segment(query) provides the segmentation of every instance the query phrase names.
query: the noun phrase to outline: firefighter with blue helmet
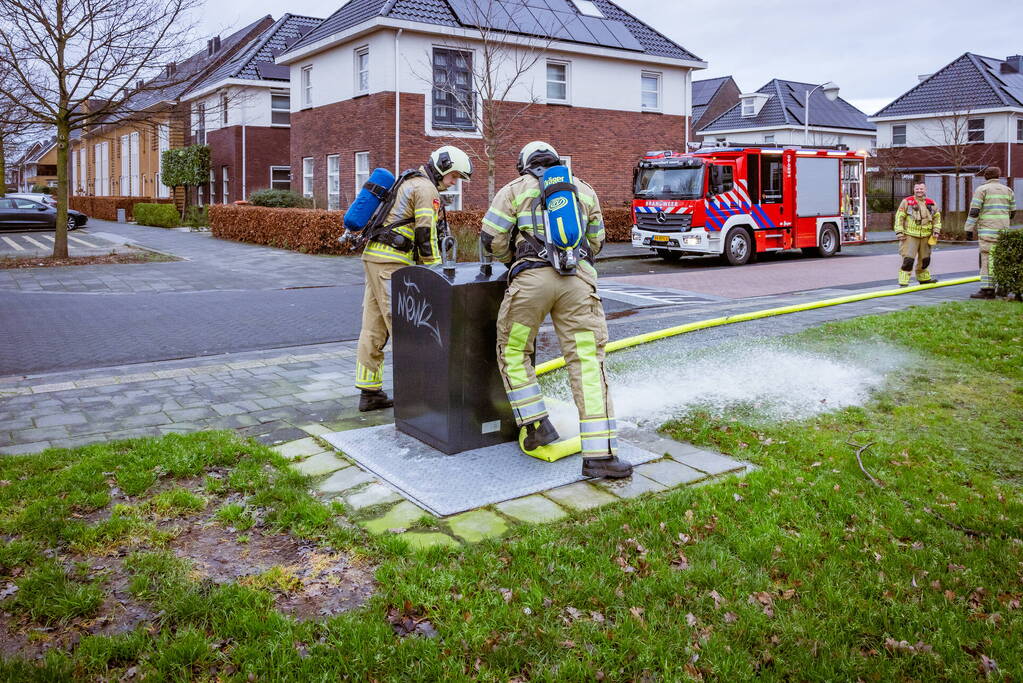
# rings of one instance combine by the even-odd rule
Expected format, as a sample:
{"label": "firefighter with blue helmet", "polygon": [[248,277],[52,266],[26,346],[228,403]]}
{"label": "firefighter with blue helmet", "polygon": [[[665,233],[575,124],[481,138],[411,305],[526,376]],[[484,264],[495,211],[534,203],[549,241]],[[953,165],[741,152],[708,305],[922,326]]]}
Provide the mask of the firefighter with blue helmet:
{"label": "firefighter with blue helmet", "polygon": [[539,208],[542,193],[541,180],[547,170],[562,164],[556,150],[547,142],[533,141],[523,147],[518,158],[519,177],[504,186],[494,198],[484,218],[481,237],[485,249],[509,267],[509,283],[497,319],[497,357],[504,385],[520,431],[520,445],[531,456],[559,441],[559,434],[550,419],[532,362],[536,334],[549,313],[564,356],[579,417],[583,476],[621,478],[631,476],[632,466],[616,457],[616,427],[604,369],[604,348],[608,338],[606,320],[597,289],[597,273],[592,260],[605,241],[603,219],[596,193],[589,185],[574,176],[558,186],[571,189],[577,196],[579,227],[586,229],[575,249],[579,257],[570,273],[552,266],[545,226]]}
{"label": "firefighter with blue helmet", "polygon": [[393,206],[379,229],[369,236],[362,258],[366,278],[363,305],[363,320],[357,349],[356,386],[361,391],[359,410],[363,412],[391,407],[394,403],[382,389],[384,355],[383,350],[391,334],[391,276],[400,268],[414,264],[433,265],[441,262],[438,238],[438,228],[443,211],[439,192],[454,186],[460,179],[470,180],[473,170],[471,160],[465,152],[453,146],[444,146],[433,152],[427,162],[395,188]]}

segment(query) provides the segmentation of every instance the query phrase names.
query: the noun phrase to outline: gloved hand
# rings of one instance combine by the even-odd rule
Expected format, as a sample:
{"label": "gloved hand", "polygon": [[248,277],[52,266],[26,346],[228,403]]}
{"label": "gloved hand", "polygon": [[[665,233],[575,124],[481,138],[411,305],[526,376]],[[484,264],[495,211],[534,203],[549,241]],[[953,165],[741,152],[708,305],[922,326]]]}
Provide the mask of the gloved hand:
{"label": "gloved hand", "polygon": [[900,242],[905,240],[906,239],[906,235],[901,232],[897,232],[897,237]]}
{"label": "gloved hand", "polygon": [[976,239],[976,234],[975,230],[971,229],[967,229],[966,232],[966,236],[968,240],[973,241]]}
{"label": "gloved hand", "polygon": [[936,233],[932,233],[928,240],[928,244],[931,246],[935,246],[938,242],[938,234]]}

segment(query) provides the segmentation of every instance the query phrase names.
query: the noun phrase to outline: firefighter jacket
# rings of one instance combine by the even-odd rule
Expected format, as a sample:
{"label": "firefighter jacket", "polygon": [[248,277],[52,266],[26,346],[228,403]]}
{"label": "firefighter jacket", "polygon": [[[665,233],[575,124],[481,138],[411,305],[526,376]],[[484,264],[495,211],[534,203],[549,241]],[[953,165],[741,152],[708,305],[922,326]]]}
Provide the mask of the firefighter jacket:
{"label": "firefighter jacket", "polygon": [[[392,209],[384,221],[385,231],[407,238],[414,245],[408,250],[398,249],[382,240],[371,239],[363,252],[362,259],[367,262],[435,265],[441,262],[438,240],[438,222],[441,209],[441,201],[438,189],[428,177],[424,168],[419,168],[423,175],[410,177],[400,185]],[[404,222],[387,230],[386,226]]]}
{"label": "firefighter jacket", "polygon": [[974,194],[965,226],[966,231],[976,230],[980,239],[996,240],[999,232],[1010,227],[1010,221],[1015,211],[1015,200],[1013,191],[995,179],[991,179],[978,187]]}
{"label": "firefighter jacket", "polygon": [[[527,174],[518,177],[503,187],[496,195],[483,220],[482,232],[492,240],[489,247],[495,259],[504,263],[510,268],[516,263],[523,260],[544,264],[547,260],[534,256],[515,257],[520,244],[526,240],[520,233],[527,232],[537,238],[540,242],[544,242],[542,215],[539,208],[540,198],[540,181],[533,175]],[[590,253],[594,256],[601,250],[605,236],[603,217],[596,193],[588,184],[577,178],[572,179],[578,190],[578,197],[586,238]],[[597,274],[593,264],[580,259],[575,273],[596,288]],[[534,208],[536,218],[538,225],[534,225]]]}
{"label": "firefighter jacket", "polygon": [[896,213],[894,228],[896,233],[914,237],[928,237],[932,235],[937,236],[941,231],[941,215],[933,199],[927,198],[921,201],[913,195],[902,200]]}

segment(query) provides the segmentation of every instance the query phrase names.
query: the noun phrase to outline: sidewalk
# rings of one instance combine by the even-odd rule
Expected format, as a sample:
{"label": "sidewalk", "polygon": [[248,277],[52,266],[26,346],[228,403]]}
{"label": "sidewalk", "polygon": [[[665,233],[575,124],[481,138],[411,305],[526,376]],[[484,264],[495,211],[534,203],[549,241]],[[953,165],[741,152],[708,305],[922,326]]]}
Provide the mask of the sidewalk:
{"label": "sidewalk", "polygon": [[[253,352],[89,370],[0,379],[0,454],[36,452],[51,447],[70,447],[93,442],[210,429],[232,429],[268,444],[278,444],[332,431],[391,421],[390,411],[365,415],[357,413],[358,392],[353,386],[355,341],[279,350]],[[976,286],[963,285],[803,312],[765,320],[722,327],[695,334],[692,343],[703,344],[739,336],[776,336],[835,320],[967,298]],[[698,306],[658,309],[610,323],[612,339],[635,333],[635,328],[658,328],[748,310],[771,307],[863,291],[863,289],[832,289],[743,301],[706,302]],[[556,348],[550,329],[543,330],[537,347],[548,350],[537,361],[547,360]],[[390,381],[391,367],[385,368],[385,381]]]}

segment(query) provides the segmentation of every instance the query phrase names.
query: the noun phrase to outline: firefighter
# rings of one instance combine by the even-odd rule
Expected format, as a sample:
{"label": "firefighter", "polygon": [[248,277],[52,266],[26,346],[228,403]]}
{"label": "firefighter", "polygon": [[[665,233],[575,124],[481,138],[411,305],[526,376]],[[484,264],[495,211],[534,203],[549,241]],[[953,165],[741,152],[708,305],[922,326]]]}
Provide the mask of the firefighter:
{"label": "firefighter", "polygon": [[995,299],[995,290],[991,273],[991,255],[997,243],[1000,231],[1010,229],[1010,222],[1015,213],[1015,200],[1013,191],[999,181],[1002,170],[998,167],[989,167],[983,173],[986,182],[977,188],[972,199],[965,227],[968,239],[972,240],[979,236],[980,267],[981,289],[970,297],[978,299]]}
{"label": "firefighter", "polygon": [[901,288],[909,285],[914,266],[916,262],[916,275],[919,285],[930,284],[937,282],[930,274],[928,269],[931,259],[931,248],[936,242],[941,230],[941,215],[934,201],[926,196],[927,188],[925,183],[917,183],[914,187],[914,194],[902,200],[896,213],[894,228],[899,241],[899,253],[902,259],[898,281]]}
{"label": "firefighter", "polygon": [[366,277],[362,325],[357,350],[356,387],[361,390],[359,410],[363,412],[391,407],[394,403],[382,389],[383,350],[391,334],[391,276],[397,269],[414,264],[433,265],[441,262],[438,239],[438,224],[442,205],[439,192],[454,186],[459,179],[470,180],[473,165],[465,152],[453,146],[444,146],[433,152],[419,171],[396,188],[394,203],[380,230],[370,236],[362,257]]}
{"label": "firefighter", "polygon": [[548,143],[534,140],[521,150],[517,165],[520,176],[503,187],[495,197],[484,218],[481,237],[484,247],[509,268],[509,284],[500,309],[497,324],[497,351],[499,366],[520,432],[522,447],[527,453],[556,442],[560,438],[549,417],[531,359],[538,330],[549,313],[568,367],[573,395],[579,413],[583,476],[621,478],[631,476],[632,466],[616,457],[616,428],[604,370],[604,348],[608,337],[606,320],[597,289],[597,274],[592,260],[605,241],[603,219],[596,193],[589,185],[574,177],[585,237],[581,244],[583,257],[571,274],[561,275],[540,252],[544,225],[533,225],[534,208],[540,204],[540,179],[547,168],[561,164],[556,150]]}

